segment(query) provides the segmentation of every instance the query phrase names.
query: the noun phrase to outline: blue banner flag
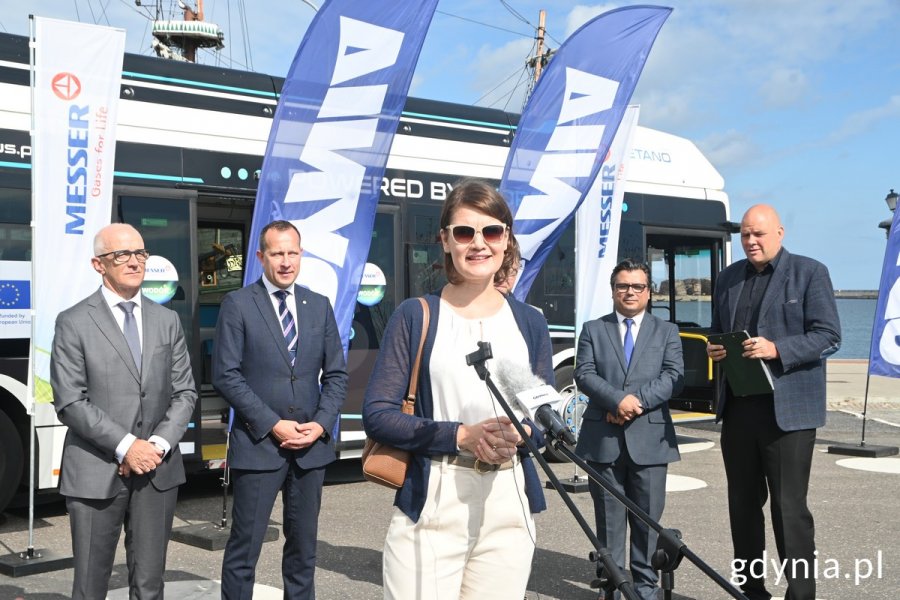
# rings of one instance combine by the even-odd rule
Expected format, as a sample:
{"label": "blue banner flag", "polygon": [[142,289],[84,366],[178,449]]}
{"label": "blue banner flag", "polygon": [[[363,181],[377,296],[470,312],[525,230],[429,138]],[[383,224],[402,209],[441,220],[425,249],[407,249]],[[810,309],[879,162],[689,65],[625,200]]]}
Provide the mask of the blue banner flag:
{"label": "blue banner flag", "polygon": [[[330,0],[318,11],[298,49],[283,86],[264,157],[250,235],[248,257],[257,254],[259,233],[266,224],[279,218],[291,221],[301,232],[303,255],[298,283],[330,298],[346,354],[359,285],[367,258],[384,169],[410,83],[437,0],[398,0],[389,3],[366,0]],[[245,285],[255,282],[263,272],[258,260],[246,260]]]}
{"label": "blue banner flag", "polygon": [[31,282],[27,280],[0,280],[0,310],[5,309],[26,309],[30,308],[30,294]]}
{"label": "blue banner flag", "polygon": [[522,115],[504,170],[500,190],[509,202],[514,216],[514,232],[521,248],[522,266],[514,292],[516,298],[524,300],[536,275],[590,188],[605,158],[631,97],[656,36],[672,9],[652,6],[634,6],[609,11],[589,21],[564,42],[541,77]]}
{"label": "blue banner flag", "polygon": [[883,264],[870,351],[869,374],[900,378],[900,209],[896,209],[894,213]]}

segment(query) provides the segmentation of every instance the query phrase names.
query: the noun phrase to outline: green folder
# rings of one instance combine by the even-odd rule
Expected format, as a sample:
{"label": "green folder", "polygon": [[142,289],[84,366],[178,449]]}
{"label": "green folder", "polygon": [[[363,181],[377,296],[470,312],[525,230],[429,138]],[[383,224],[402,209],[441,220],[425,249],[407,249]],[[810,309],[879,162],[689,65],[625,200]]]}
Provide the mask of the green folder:
{"label": "green folder", "polygon": [[739,397],[772,393],[774,389],[772,376],[767,364],[761,359],[752,359],[743,357],[743,342],[751,337],[746,331],[718,334],[710,334],[707,339],[712,344],[723,345],[726,350],[726,357],[720,363],[724,369],[728,384],[734,396]]}

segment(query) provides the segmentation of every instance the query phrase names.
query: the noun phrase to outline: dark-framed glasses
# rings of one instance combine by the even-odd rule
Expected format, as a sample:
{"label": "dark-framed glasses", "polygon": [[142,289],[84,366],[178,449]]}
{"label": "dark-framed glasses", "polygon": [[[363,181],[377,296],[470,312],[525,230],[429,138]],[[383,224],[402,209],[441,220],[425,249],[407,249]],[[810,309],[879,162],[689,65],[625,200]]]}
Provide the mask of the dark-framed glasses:
{"label": "dark-framed glasses", "polygon": [[650,287],[646,284],[642,284],[638,283],[634,284],[624,283],[617,283],[613,285],[615,291],[619,293],[628,293],[629,288],[638,294],[643,292]]}
{"label": "dark-framed glasses", "polygon": [[145,263],[150,255],[149,251],[145,249],[138,249],[136,250],[119,250],[97,255],[98,258],[110,257],[115,264],[124,264],[130,261],[131,257],[134,256],[139,263]]}
{"label": "dark-framed glasses", "polygon": [[471,226],[465,225],[452,225],[445,228],[450,234],[451,239],[456,243],[462,245],[470,244],[474,240],[476,233],[480,233],[485,243],[490,244],[497,244],[502,242],[506,234],[507,228],[506,224],[497,224],[493,225],[488,225],[478,230]]}

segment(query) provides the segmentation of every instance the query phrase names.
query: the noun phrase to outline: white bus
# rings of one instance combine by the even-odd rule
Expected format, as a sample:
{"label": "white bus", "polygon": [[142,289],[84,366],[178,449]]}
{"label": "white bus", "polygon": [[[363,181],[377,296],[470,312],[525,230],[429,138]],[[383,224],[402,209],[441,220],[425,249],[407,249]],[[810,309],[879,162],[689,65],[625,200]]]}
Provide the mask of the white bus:
{"label": "white bus", "polygon": [[[198,470],[223,466],[227,407],[210,384],[210,361],[215,322],[222,296],[242,283],[245,257],[258,175],[282,80],[271,76],[126,54],[122,78],[112,220],[135,225],[153,254],[169,260],[178,274],[167,306],[181,317],[201,398],[181,448],[188,466]],[[381,192],[367,268],[384,282],[383,294],[360,294],[352,327],[348,364],[352,382],[341,418],[337,448],[341,458],[359,456],[364,438],[360,414],[363,393],[387,319],[402,299],[440,288],[444,281],[442,251],[437,237],[440,206],[454,182],[466,175],[499,181],[519,115],[496,110],[410,98],[405,106],[388,162]],[[692,358],[692,337],[709,325],[709,288],[728,259],[732,227],[722,178],[689,140],[638,127],[631,153],[619,254],[650,262],[655,282],[653,310],[683,327],[689,372],[687,388],[675,406],[709,412],[714,406],[712,372],[705,355]],[[24,409],[30,330],[29,300],[31,236],[30,107],[28,38],[0,33],[0,379],[0,511],[27,479],[29,421]],[[574,330],[574,235],[568,230],[535,282],[528,301],[545,311],[554,337],[557,386],[571,385]],[[36,405],[36,487],[43,492],[57,489],[64,430],[50,405]]]}

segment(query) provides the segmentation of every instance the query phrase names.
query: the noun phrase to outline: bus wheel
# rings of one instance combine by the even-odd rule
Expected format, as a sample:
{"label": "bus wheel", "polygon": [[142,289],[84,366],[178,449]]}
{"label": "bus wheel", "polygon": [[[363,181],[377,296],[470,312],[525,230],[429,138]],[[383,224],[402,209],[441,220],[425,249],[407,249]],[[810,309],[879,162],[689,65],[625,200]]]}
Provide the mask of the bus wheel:
{"label": "bus wheel", "polygon": [[[568,401],[574,392],[574,367],[570,365],[566,365],[558,368],[555,372],[555,387],[563,398]],[[544,452],[544,458],[550,462],[569,462],[569,459],[559,452],[548,443]],[[561,416],[566,423],[566,418],[567,407],[570,402],[566,402],[561,409]]]}
{"label": "bus wheel", "polygon": [[24,455],[22,445],[19,434],[13,423],[5,413],[0,412],[0,512],[4,511],[18,489],[22,475]]}

